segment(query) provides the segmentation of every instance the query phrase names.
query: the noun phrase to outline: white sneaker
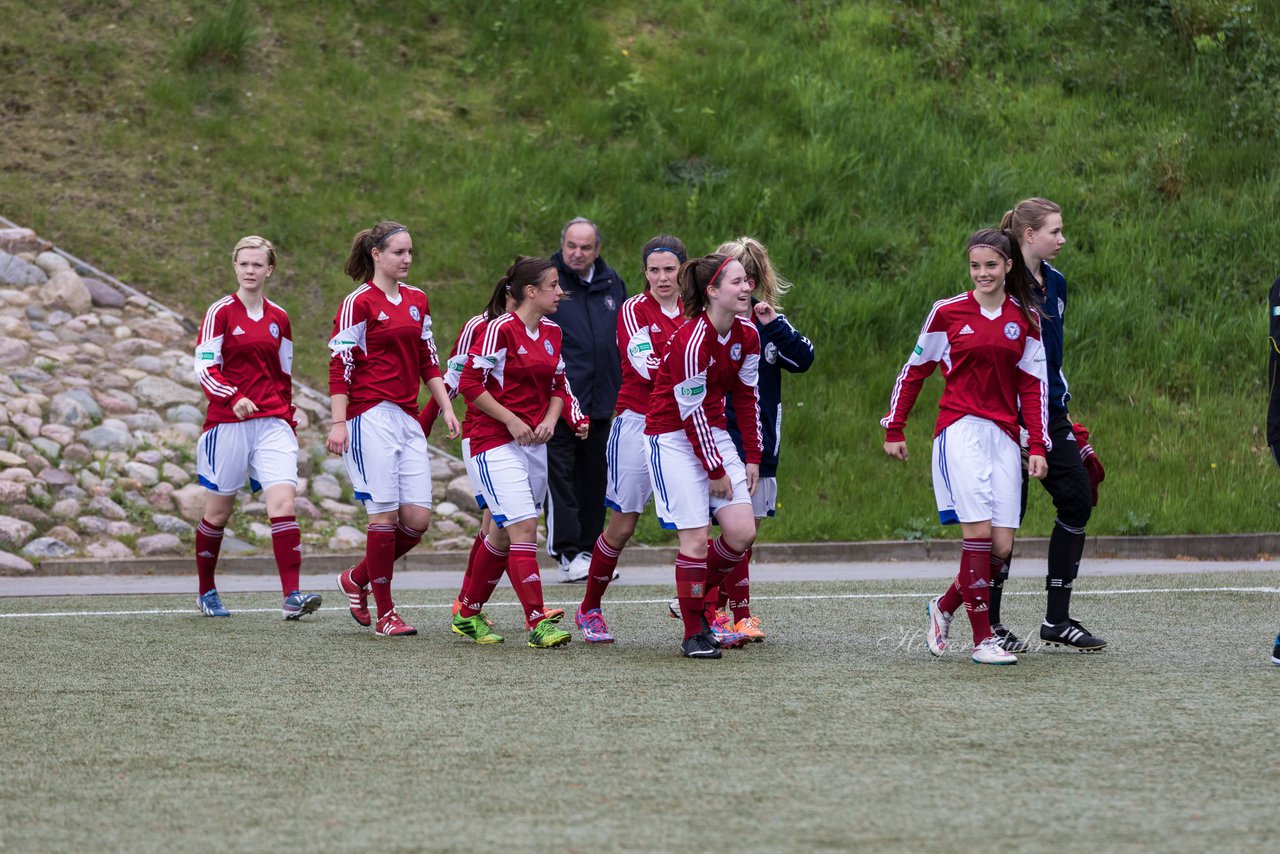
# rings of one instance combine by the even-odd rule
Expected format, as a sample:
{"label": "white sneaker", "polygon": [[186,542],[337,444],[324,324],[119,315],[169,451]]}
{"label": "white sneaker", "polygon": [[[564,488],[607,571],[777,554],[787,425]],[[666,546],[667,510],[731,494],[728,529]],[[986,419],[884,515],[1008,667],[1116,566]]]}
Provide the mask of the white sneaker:
{"label": "white sneaker", "polygon": [[935,656],[942,656],[949,647],[949,631],[954,615],[945,613],[940,609],[939,604],[941,597],[936,597],[927,604],[927,611],[929,618],[929,625],[926,631],[926,640],[931,654]]}
{"label": "white sneaker", "polygon": [[572,561],[566,561],[562,556],[560,570],[560,582],[565,583],[575,583],[585,581],[590,573],[591,553],[579,553]]}
{"label": "white sneaker", "polygon": [[974,649],[971,659],[974,663],[1000,665],[1010,665],[1018,663],[1016,656],[1008,652],[1001,647],[998,639],[992,636],[979,643]]}

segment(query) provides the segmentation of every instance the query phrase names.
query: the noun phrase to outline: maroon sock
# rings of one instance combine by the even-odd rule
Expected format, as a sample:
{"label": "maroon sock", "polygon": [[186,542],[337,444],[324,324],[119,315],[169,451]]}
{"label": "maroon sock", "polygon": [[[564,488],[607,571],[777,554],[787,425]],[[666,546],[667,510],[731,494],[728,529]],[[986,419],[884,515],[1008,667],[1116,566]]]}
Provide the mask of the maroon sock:
{"label": "maroon sock", "polygon": [[943,613],[954,614],[963,604],[963,596],[961,589],[959,578],[957,578],[940,598],[939,603],[939,608]]}
{"label": "maroon sock", "polygon": [[678,553],[675,565],[676,586],[681,616],[685,631],[685,640],[703,631],[703,607],[706,594],[706,576],[707,572],[706,559],[690,557],[682,553]]}
{"label": "maroon sock", "polygon": [[459,616],[469,617],[477,615],[489,599],[501,576],[508,568],[508,552],[497,548],[489,538],[483,538],[480,549],[476,553],[475,563],[459,595],[460,608]]}
{"label": "maroon sock", "polygon": [[537,543],[513,543],[510,547],[510,555],[508,561],[508,572],[511,579],[519,578],[523,586],[521,601],[525,614],[527,627],[531,629],[545,617],[545,611],[540,573],[537,562]]}
{"label": "maroon sock", "polygon": [[610,545],[602,533],[598,538],[593,549],[585,593],[579,610],[584,613],[590,610],[602,608],[602,597],[611,581],[619,559],[621,550]]}
{"label": "maroon sock", "polygon": [[197,528],[195,542],[196,564],[199,582],[199,594],[202,595],[215,588],[215,569],[224,534],[224,527],[215,526],[202,518]]}
{"label": "maroon sock", "polygon": [[750,617],[750,596],[749,565],[752,554],[752,549],[748,547],[743,557],[732,569],[722,584],[721,589],[725,592],[728,606],[732,611],[735,622]]}
{"label": "maroon sock", "polygon": [[714,609],[719,596],[719,589],[736,564],[744,558],[745,553],[735,552],[725,544],[723,536],[709,543],[706,578],[707,593],[704,601]]}
{"label": "maroon sock", "polygon": [[278,569],[283,593],[285,597],[300,589],[299,581],[302,552],[300,529],[294,516],[269,517],[271,525],[273,550]]}
{"label": "maroon sock", "polygon": [[369,582],[376,602],[377,616],[380,619],[394,607],[391,591],[391,581],[394,571],[394,563],[396,528],[394,524],[368,524],[367,531],[366,554],[364,564],[368,569]]}
{"label": "maroon sock", "polygon": [[[393,562],[397,561],[420,543],[424,531],[420,531],[410,528],[402,523],[398,523],[395,527],[394,555]],[[352,569],[351,577],[354,582],[362,587],[368,586],[370,582],[367,562],[363,560]]]}
{"label": "maroon sock", "polygon": [[480,530],[474,539],[470,551],[464,573],[463,582],[462,586],[465,588],[468,579],[473,571],[473,568],[478,558],[479,551],[486,538],[483,530]]}
{"label": "maroon sock", "polygon": [[959,580],[966,610],[972,627],[975,645],[992,636],[989,619],[988,600],[990,577],[990,558],[991,538],[972,539],[966,538],[963,542],[961,566]]}

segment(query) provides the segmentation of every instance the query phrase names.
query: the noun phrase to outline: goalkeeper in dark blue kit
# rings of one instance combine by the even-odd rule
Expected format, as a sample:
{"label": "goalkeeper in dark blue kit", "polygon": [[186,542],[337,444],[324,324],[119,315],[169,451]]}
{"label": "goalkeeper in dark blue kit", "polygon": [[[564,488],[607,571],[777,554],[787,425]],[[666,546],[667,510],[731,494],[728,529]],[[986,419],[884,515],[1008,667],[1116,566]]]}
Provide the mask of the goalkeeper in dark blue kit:
{"label": "goalkeeper in dark blue kit", "polygon": [[[1270,288],[1269,301],[1269,348],[1268,371],[1269,401],[1267,417],[1267,442],[1279,466],[1280,464],[1280,381],[1280,312],[1280,278]],[[1273,648],[1271,660],[1272,664],[1280,666],[1280,634],[1278,634]]]}

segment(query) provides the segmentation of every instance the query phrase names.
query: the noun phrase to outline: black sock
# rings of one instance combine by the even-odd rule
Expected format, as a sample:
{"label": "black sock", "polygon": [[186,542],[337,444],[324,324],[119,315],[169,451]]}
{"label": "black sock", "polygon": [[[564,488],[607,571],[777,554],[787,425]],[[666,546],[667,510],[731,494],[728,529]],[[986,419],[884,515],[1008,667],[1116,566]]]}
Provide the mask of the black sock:
{"label": "black sock", "polygon": [[1066,526],[1059,520],[1055,520],[1055,525],[1050,538],[1048,550],[1048,572],[1046,582],[1048,597],[1045,621],[1056,626],[1070,619],[1070,600],[1073,581],[1077,575],[1086,537],[1084,530]]}
{"label": "black sock", "polygon": [[1011,556],[1003,558],[997,556],[993,553],[990,560],[991,568],[991,577],[989,589],[989,618],[992,625],[1001,624],[1000,612],[1002,599],[1003,585],[1009,574],[1009,568],[1011,564]]}

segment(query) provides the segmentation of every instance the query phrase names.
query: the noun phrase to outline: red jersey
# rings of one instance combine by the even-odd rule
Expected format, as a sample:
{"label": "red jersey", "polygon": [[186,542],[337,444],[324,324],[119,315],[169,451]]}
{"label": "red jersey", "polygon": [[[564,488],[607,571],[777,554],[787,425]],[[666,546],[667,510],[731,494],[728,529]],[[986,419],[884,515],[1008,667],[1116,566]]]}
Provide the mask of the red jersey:
{"label": "red jersey", "polygon": [[[536,427],[545,416],[553,395],[566,396],[567,388],[561,351],[561,331],[559,325],[543,317],[536,332],[530,333],[522,320],[514,313],[508,313],[489,322],[482,335],[472,346],[469,359],[462,372],[458,388],[469,404],[486,391],[530,428]],[[467,420],[471,425],[468,432],[472,457],[510,442],[512,438],[505,425],[473,406],[469,406]],[[576,410],[576,400],[569,399]]]}
{"label": "red jersey", "polygon": [[[446,364],[443,379],[450,401],[456,397],[461,374],[474,340],[482,335],[488,321],[487,315],[482,313],[471,318],[464,324],[455,341]],[[440,415],[440,410],[434,398],[429,398],[418,417],[425,434],[429,435],[435,420]],[[468,427],[469,419],[463,419],[461,438],[469,438]]]}
{"label": "red jersey", "polygon": [[242,421],[233,413],[233,407],[241,398],[249,398],[259,409],[247,418],[279,417],[294,425],[293,414],[291,372],[293,353],[290,322],[287,314],[281,307],[264,299],[262,314],[255,319],[235,294],[216,301],[206,312],[198,334],[194,365],[196,374],[209,403],[204,426],[205,431],[215,425]]}
{"label": "red jersey", "polygon": [[1025,320],[1016,300],[1008,296],[995,314],[987,312],[969,292],[934,303],[911,355],[896,380],[887,415],[880,421],[889,442],[905,441],[904,430],[908,415],[924,381],[941,362],[945,384],[934,435],[969,414],[990,420],[1019,443],[1019,413],[1029,434],[1029,453],[1043,455],[1052,444],[1047,431],[1047,387],[1045,353],[1038,331]]}
{"label": "red jersey", "polygon": [[335,318],[333,336],[329,342],[330,353],[329,394],[348,394],[347,418],[353,418],[382,401],[390,401],[416,417],[420,384],[441,376],[432,331],[432,325],[426,293],[399,282],[395,301],[370,282],[360,286],[345,298]]}
{"label": "red jersey", "polygon": [[711,433],[711,428],[727,429],[724,398],[732,394],[734,410],[742,434],[745,462],[759,464],[762,452],[757,385],[760,350],[759,334],[751,320],[736,316],[729,331],[721,337],[705,312],[679,328],[669,342],[653,386],[646,419],[646,434],[655,435],[684,429],[695,453],[712,480],[725,476],[722,459]]}
{"label": "red jersey", "polygon": [[659,302],[646,290],[626,300],[619,313],[616,333],[618,348],[621,355],[622,383],[616,407],[617,414],[630,410],[642,415],[647,413],[654,380],[661,365],[669,340],[684,322],[682,303],[678,301],[676,314],[668,317]]}

